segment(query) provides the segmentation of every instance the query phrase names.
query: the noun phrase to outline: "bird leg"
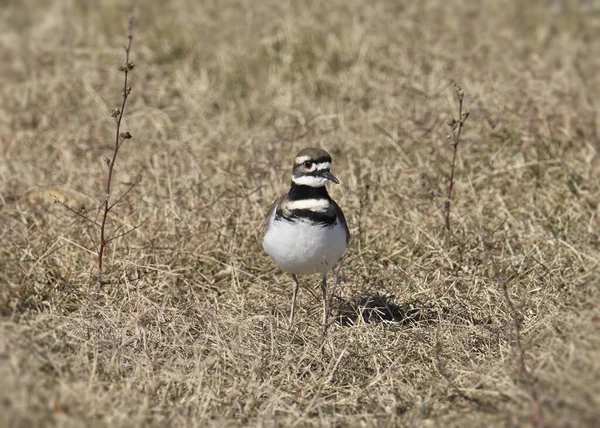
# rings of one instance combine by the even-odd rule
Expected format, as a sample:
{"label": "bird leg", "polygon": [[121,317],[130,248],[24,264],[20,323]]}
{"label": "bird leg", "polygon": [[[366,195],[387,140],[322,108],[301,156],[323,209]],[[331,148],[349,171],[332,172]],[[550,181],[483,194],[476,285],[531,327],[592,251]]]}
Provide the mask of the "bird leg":
{"label": "bird leg", "polygon": [[325,338],[327,328],[329,311],[327,297],[327,291],[326,274],[322,276],[321,288],[323,299],[323,326],[321,342],[323,343]]}
{"label": "bird leg", "polygon": [[295,311],[295,307],[297,295],[299,287],[298,279],[296,275],[292,273],[293,285],[293,293],[292,302],[289,320],[289,325],[291,329],[291,326],[292,328]]}

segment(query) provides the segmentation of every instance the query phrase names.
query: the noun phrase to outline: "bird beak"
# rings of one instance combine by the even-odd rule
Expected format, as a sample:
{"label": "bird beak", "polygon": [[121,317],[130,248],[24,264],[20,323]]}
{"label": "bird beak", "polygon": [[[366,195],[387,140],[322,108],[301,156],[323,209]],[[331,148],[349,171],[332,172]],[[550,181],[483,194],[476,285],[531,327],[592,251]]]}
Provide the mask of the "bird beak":
{"label": "bird beak", "polygon": [[339,184],[339,180],[334,176],[332,175],[330,171],[324,171],[322,175],[323,177],[336,184]]}

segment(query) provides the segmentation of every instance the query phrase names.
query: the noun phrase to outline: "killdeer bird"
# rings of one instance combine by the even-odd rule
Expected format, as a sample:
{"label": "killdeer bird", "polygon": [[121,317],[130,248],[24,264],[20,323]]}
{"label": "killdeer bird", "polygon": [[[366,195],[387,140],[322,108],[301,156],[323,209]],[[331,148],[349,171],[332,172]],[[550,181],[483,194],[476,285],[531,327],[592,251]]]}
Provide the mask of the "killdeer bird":
{"label": "killdeer bird", "polygon": [[325,332],[328,316],[326,275],[340,259],[344,253],[349,241],[350,235],[343,212],[334,200],[329,195],[326,188],[327,182],[340,183],[330,172],[332,159],[325,150],[317,148],[306,148],[298,153],[294,160],[291,186],[288,192],[273,203],[264,221],[262,245],[265,251],[281,269],[291,274],[293,282],[293,295],[289,319],[290,327],[293,323],[296,300],[299,285],[297,275],[322,274],[321,287],[323,299],[323,327]]}

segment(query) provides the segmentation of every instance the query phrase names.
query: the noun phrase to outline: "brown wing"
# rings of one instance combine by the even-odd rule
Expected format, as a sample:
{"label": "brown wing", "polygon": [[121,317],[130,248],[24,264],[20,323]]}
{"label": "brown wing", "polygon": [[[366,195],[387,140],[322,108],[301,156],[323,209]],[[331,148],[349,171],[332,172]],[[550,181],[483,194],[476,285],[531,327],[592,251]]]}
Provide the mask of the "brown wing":
{"label": "brown wing", "polygon": [[346,243],[348,244],[350,240],[350,234],[346,220],[344,214],[342,210],[337,203],[333,200],[331,200],[334,206],[337,217],[340,220],[343,227],[346,233]]}
{"label": "brown wing", "polygon": [[263,239],[266,234],[269,224],[271,218],[274,212],[277,208],[282,199],[287,195],[283,195],[273,202],[262,224],[262,232],[261,239]]}

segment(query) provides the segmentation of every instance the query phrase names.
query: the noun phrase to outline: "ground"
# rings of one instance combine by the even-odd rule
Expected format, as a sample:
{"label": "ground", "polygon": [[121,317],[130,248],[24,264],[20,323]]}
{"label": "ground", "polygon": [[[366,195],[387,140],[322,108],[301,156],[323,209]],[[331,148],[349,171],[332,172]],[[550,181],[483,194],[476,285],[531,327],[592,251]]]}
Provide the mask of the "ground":
{"label": "ground", "polygon": [[[114,0],[95,2],[26,0],[5,2],[0,10],[0,371],[0,424],[4,426],[60,425],[65,426],[239,426],[485,426],[598,426],[600,422],[600,118],[600,7],[590,1],[508,1],[396,2],[264,0],[137,2],[132,50],[131,92],[121,128],[134,136],[121,146],[114,169],[111,201],[116,201],[140,175],[142,179],[110,212],[103,284],[98,286],[97,259],[98,228],[82,217],[94,218],[102,201],[116,133],[111,111],[120,107],[129,6]],[[261,223],[272,201],[288,189],[294,153],[309,145],[327,149],[333,157],[332,171],[342,183],[329,189],[345,213],[353,236],[341,270],[328,281],[335,294],[332,324],[321,348],[319,277],[302,277],[295,326],[286,323],[293,284],[261,250]],[[453,153],[451,119],[458,118],[454,84],[462,85],[467,119],[459,142],[448,234],[443,223]],[[359,311],[378,306],[378,313]]]}

